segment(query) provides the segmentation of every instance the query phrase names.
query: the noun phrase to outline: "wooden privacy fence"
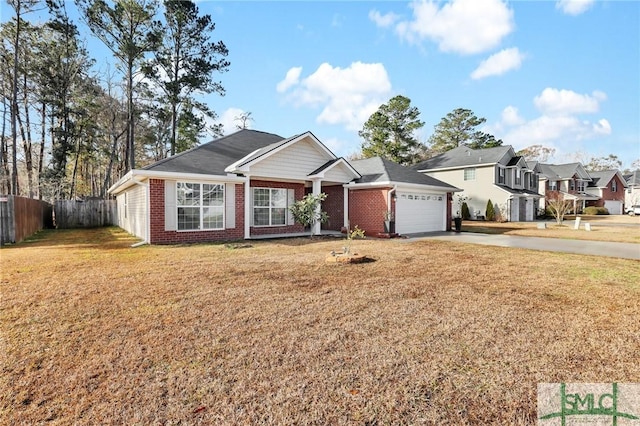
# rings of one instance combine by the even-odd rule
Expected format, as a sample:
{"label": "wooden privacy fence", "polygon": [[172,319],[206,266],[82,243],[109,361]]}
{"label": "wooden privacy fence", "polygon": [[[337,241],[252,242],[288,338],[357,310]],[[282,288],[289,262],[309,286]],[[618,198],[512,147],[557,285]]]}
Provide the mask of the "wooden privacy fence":
{"label": "wooden privacy fence", "polygon": [[52,208],[51,204],[39,200],[9,195],[6,196],[0,196],[0,245],[20,242],[29,236],[46,227],[53,227],[52,216]]}
{"label": "wooden privacy fence", "polygon": [[117,225],[117,202],[114,200],[92,199],[82,201],[66,200],[56,200],[54,209],[55,219],[55,224],[57,228],[84,228],[99,227],[113,225]]}

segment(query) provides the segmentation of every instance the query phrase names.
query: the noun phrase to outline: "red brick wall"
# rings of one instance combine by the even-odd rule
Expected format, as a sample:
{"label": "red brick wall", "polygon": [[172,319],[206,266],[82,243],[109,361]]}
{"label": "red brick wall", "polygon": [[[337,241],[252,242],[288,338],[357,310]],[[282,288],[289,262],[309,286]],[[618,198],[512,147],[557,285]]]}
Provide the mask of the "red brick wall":
{"label": "red brick wall", "polygon": [[[274,188],[293,189],[295,190],[295,199],[299,200],[303,198],[305,193],[305,188],[303,183],[294,183],[276,182],[255,180],[251,180],[250,187]],[[250,235],[267,235],[305,232],[304,226],[297,224],[293,225],[287,226],[263,227],[251,227]]]}
{"label": "red brick wall", "polygon": [[[607,187],[602,190],[601,199],[596,201],[589,202],[588,205],[592,206],[603,207],[605,200],[615,200],[620,201],[624,203],[625,199],[625,189],[621,180],[618,175],[615,175],[613,179],[607,185]],[[617,189],[615,193],[611,191],[611,183],[614,179],[617,185]]]}
{"label": "red brick wall", "polygon": [[150,244],[173,244],[235,240],[244,238],[244,184],[236,184],[236,200],[235,213],[236,219],[235,228],[222,230],[190,231],[165,231],[164,184],[164,180],[154,179],[150,179]]}
{"label": "red brick wall", "polygon": [[357,225],[359,228],[364,230],[366,235],[371,236],[384,232],[384,215],[387,210],[386,206],[387,194],[390,188],[382,189],[369,189],[353,190],[349,191],[349,221],[352,229]]}
{"label": "red brick wall", "polygon": [[344,189],[340,184],[335,186],[323,186],[321,191],[327,194],[327,198],[322,204],[322,210],[328,213],[329,219],[326,223],[322,225],[322,229],[340,231],[344,225]]}

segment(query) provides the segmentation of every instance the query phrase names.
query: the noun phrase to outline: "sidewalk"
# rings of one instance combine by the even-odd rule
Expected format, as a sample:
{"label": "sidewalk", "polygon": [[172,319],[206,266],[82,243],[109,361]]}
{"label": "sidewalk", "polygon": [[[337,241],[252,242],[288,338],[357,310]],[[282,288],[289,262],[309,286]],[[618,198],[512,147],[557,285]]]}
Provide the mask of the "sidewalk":
{"label": "sidewalk", "polygon": [[413,241],[425,239],[433,239],[494,246],[522,248],[528,249],[610,257],[640,260],[640,244],[611,242],[592,241],[551,238],[529,237],[463,232],[459,233],[449,232],[438,232],[434,233],[414,234],[407,235],[407,241]]}

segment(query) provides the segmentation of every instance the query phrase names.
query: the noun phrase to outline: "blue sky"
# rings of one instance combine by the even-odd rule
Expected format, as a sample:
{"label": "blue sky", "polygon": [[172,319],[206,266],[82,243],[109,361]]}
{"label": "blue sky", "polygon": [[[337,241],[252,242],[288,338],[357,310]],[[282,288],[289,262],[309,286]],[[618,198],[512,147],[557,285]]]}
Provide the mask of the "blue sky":
{"label": "blue sky", "polygon": [[[592,156],[618,155],[625,168],[640,157],[640,1],[540,1],[456,0],[448,2],[418,1],[313,1],[198,2],[201,12],[211,14],[217,26],[212,38],[223,41],[229,49],[230,70],[218,76],[226,89],[226,96],[206,96],[206,101],[218,113],[228,134],[234,131],[234,118],[244,112],[252,112],[252,128],[288,136],[310,130],[339,157],[360,151],[361,141],[356,132],[380,105],[399,93],[410,98],[425,125],[417,137],[425,142],[440,119],[455,108],[467,108],[487,120],[484,129],[518,150],[536,143],[557,149],[553,162],[585,160]],[[98,67],[113,60],[85,31],[87,42],[97,54]],[[3,4],[3,20],[7,19],[7,7]]]}

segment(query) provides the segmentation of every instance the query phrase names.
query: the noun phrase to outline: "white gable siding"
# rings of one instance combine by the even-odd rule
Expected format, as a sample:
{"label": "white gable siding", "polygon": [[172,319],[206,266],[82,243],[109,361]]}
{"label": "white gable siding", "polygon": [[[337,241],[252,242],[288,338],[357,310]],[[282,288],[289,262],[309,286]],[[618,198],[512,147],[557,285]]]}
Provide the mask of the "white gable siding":
{"label": "white gable siding", "polygon": [[321,166],[331,159],[329,155],[317,148],[316,144],[308,140],[302,140],[258,162],[251,167],[250,171],[251,175],[279,178],[302,180],[306,179],[307,175]]}
{"label": "white gable siding", "polygon": [[[147,219],[147,212],[146,187],[139,185],[135,185],[117,196],[118,212],[119,226],[128,232],[142,239],[146,239]],[[125,203],[125,196],[126,198],[126,206]]]}
{"label": "white gable siding", "polygon": [[334,167],[326,172],[324,176],[324,181],[343,182],[349,182],[353,179],[353,175],[346,170],[346,166],[339,164]]}

